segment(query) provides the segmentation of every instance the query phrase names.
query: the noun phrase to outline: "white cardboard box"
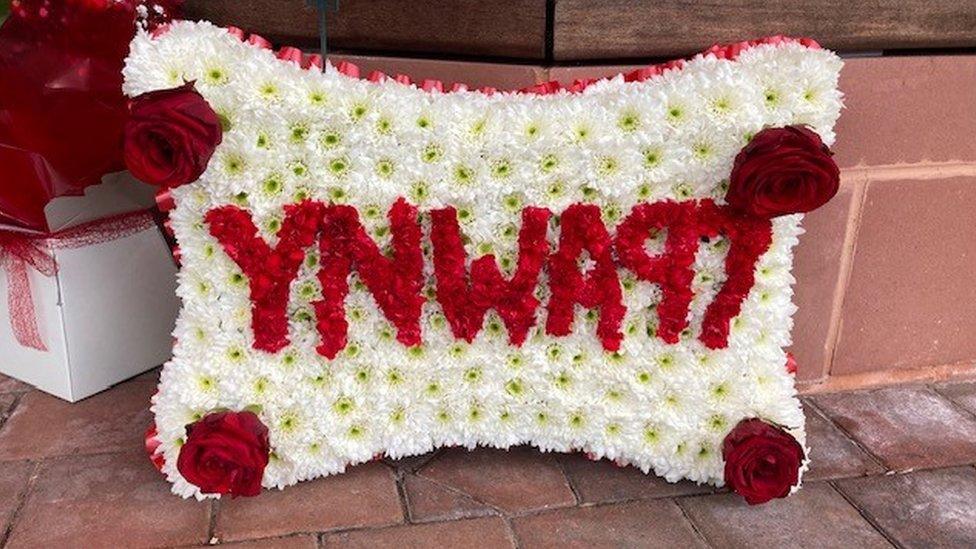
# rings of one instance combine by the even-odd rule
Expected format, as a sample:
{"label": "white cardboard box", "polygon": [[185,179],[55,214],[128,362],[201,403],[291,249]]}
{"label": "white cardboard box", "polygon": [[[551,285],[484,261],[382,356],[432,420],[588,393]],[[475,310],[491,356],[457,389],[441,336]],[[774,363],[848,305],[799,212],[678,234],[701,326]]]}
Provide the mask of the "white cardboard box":
{"label": "white cardboard box", "polygon": [[[58,272],[49,278],[28,265],[28,275],[40,335],[48,350],[40,351],[20,345],[14,336],[10,322],[6,275],[0,268],[0,372],[28,383],[44,391],[73,403],[162,364],[170,358],[172,350],[172,333],[179,305],[176,295],[176,269],[170,252],[158,228],[154,225],[147,230],[111,241],[75,249],[49,249],[57,264]],[[52,232],[113,215],[148,208],[153,202],[153,189],[136,181],[126,173],[107,175],[102,184],[88,188],[84,197],[64,197],[53,200],[44,210]]]}

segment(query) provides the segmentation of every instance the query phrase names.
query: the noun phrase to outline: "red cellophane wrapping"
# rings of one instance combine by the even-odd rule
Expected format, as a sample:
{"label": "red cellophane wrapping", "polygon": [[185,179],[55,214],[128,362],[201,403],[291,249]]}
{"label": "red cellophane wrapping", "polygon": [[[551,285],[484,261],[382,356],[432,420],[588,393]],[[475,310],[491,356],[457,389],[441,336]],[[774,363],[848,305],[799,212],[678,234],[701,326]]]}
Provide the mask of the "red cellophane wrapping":
{"label": "red cellophane wrapping", "polygon": [[13,0],[10,16],[0,29],[0,210],[0,224],[33,231],[48,232],[43,208],[49,201],[59,196],[83,194],[85,187],[98,183],[105,174],[122,169],[121,136],[128,106],[122,92],[122,67],[138,23],[153,27],[180,13],[182,0],[148,2],[141,0]]}

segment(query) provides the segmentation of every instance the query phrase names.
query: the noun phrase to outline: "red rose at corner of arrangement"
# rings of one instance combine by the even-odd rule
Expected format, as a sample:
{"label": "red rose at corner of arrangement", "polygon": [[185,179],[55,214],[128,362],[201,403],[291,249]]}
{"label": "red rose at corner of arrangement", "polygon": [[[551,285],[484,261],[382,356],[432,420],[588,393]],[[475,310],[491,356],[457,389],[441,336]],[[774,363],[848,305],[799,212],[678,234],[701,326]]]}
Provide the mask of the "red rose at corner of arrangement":
{"label": "red rose at corner of arrangement", "polygon": [[807,127],[799,126],[788,126],[780,128],[768,128],[757,133],[735,158],[726,199],[730,206],[749,215],[765,218],[812,211],[827,203],[839,190],[839,170],[830,150],[822,141],[819,135]]}
{"label": "red rose at corner of arrangement", "polygon": [[758,419],[748,419],[740,422],[726,437],[723,443],[724,475],[726,483],[731,490],[743,496],[748,504],[753,505],[764,503],[773,499],[786,497],[799,480],[799,471],[805,456],[803,449],[793,436],[781,429]]}
{"label": "red rose at corner of arrangement", "polygon": [[237,412],[226,411],[209,414],[197,422],[187,426],[187,439],[181,448],[177,463],[177,469],[188,482],[197,486],[202,493],[236,496],[256,496],[261,492],[263,473],[269,461],[270,453],[268,429],[255,414],[249,411]]}
{"label": "red rose at corner of arrangement", "polygon": [[194,88],[192,82],[181,87],[151,92],[138,96],[131,101],[129,116],[125,126],[123,151],[126,166],[135,177],[147,183],[164,188],[173,188],[196,181],[204,171],[216,148],[222,142],[222,127],[218,116],[206,101]]}

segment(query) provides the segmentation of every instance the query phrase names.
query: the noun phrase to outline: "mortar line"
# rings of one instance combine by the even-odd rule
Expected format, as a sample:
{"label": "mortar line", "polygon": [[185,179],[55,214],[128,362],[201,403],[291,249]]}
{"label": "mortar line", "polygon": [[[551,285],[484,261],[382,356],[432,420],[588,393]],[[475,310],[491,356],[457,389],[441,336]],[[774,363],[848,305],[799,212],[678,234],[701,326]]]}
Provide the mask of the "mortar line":
{"label": "mortar line", "polygon": [[828,481],[827,484],[847,502],[873,529],[894,547],[900,549],[904,549],[904,546],[895,540],[877,521],[868,511],[860,506],[842,490],[836,485],[834,481]]}
{"label": "mortar line", "polygon": [[832,299],[830,321],[827,335],[826,364],[822,373],[824,378],[829,377],[832,371],[843,322],[843,308],[853,269],[854,258],[863,210],[867,192],[868,181],[867,177],[855,174],[852,202],[848,215],[840,265]]}

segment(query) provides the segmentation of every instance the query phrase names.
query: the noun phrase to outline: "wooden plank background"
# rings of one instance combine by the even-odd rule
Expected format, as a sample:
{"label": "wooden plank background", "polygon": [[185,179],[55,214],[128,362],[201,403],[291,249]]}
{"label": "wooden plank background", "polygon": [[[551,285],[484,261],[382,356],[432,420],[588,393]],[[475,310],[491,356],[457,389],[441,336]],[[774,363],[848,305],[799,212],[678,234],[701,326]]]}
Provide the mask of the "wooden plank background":
{"label": "wooden plank background", "polygon": [[[546,0],[340,0],[339,12],[329,14],[329,44],[331,50],[357,52],[403,53],[418,55],[483,57],[541,60],[545,58]],[[318,44],[317,14],[304,0],[188,0],[187,13],[189,19],[205,19],[223,26],[233,25],[250,32],[256,32],[277,43],[310,46]]]}
{"label": "wooden plank background", "polygon": [[661,1],[617,0],[556,0],[555,11],[553,56],[555,61],[666,57],[697,52],[714,43],[732,42],[776,34],[813,37],[828,48],[844,52],[895,49],[976,47],[976,0],[669,0]]}
{"label": "wooden plank background", "polygon": [[[520,60],[539,64],[658,58],[689,55],[718,42],[730,42],[776,34],[814,37],[825,46],[841,52],[938,48],[976,48],[976,0],[494,0],[340,0],[340,12],[330,14],[330,47],[333,51],[419,57],[477,58]],[[189,18],[210,20],[221,25],[233,25],[264,35],[277,43],[311,47],[317,44],[317,16],[304,0],[188,0]]]}

